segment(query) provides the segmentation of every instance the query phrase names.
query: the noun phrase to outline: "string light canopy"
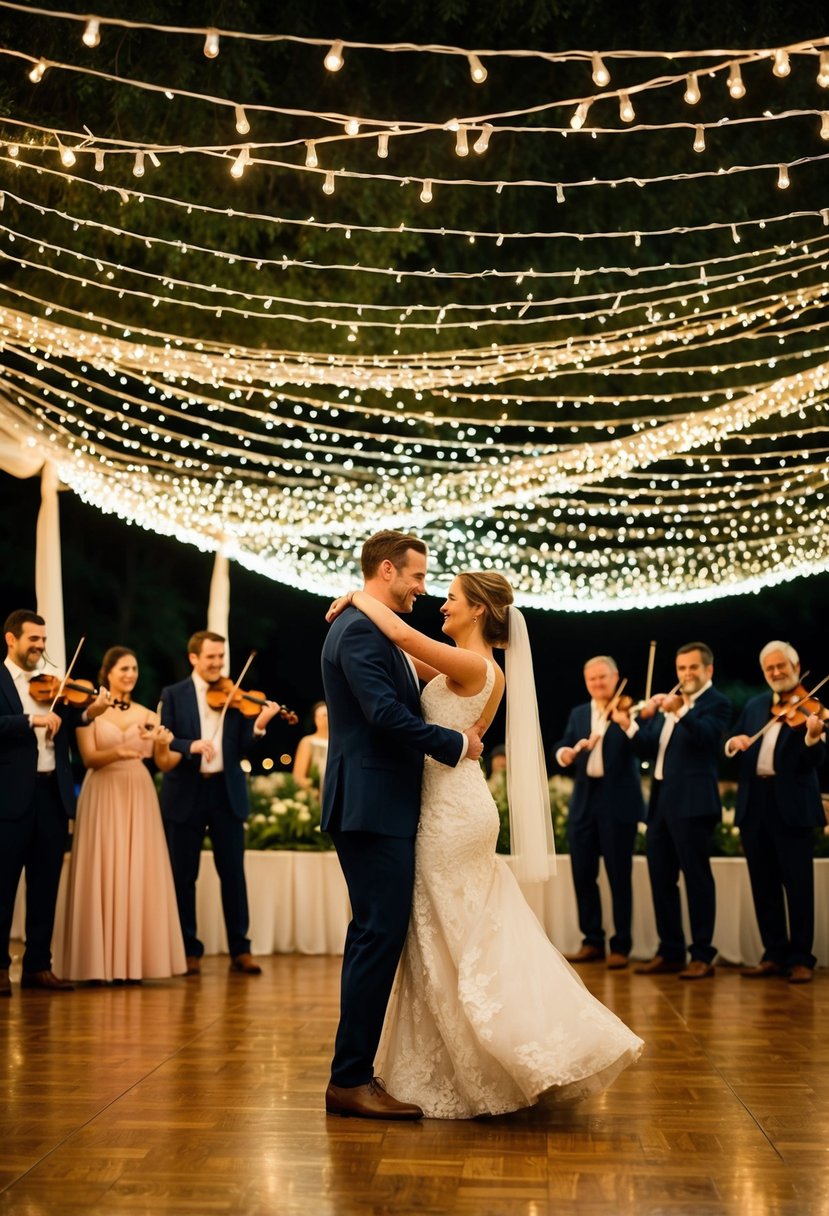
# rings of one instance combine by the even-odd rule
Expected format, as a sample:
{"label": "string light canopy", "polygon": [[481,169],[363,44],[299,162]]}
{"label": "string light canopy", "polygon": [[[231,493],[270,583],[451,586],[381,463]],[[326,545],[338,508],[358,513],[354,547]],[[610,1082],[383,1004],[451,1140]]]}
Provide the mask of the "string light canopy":
{"label": "string light canopy", "polygon": [[[438,581],[460,567],[500,568],[513,580],[522,603],[562,610],[661,605],[748,591],[827,567],[829,209],[818,186],[829,128],[829,39],[714,51],[514,51],[255,34],[63,13],[0,1],[0,8],[77,26],[77,53],[31,29],[1,52],[20,74],[20,101],[0,123],[0,337],[4,354],[0,404],[2,428],[55,462],[62,481],[89,503],[141,526],[229,556],[275,579],[327,595],[354,581],[361,538],[382,526],[412,529],[428,540]],[[454,115],[396,106],[391,90],[354,102],[347,82],[364,55],[459,64]],[[233,56],[248,44],[303,56],[306,109],[246,91],[246,73],[232,74]],[[186,89],[175,73],[126,77],[106,55],[116,29],[142,41],[179,35],[193,56]],[[83,78],[87,97],[103,89],[132,120],[107,130],[101,105],[74,128],[44,102],[55,81]]]}

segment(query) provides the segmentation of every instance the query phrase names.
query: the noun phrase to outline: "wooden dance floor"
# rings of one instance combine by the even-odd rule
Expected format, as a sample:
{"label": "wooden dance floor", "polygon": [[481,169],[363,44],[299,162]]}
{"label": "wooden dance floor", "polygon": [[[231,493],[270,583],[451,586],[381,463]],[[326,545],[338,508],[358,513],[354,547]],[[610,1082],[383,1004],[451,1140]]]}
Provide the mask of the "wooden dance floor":
{"label": "wooden dance floor", "polygon": [[54,995],[18,990],[1,1004],[3,1093],[0,1151],[0,1212],[22,1216],[90,1214],[311,1214],[464,1214],[472,1216],[727,1214],[737,1216],[803,1216],[829,1213],[829,978],[824,970],[809,987],[741,980],[736,971],[721,967],[715,980],[692,983],[606,972],[595,965],[582,971],[591,989],[647,1040],[646,1054],[606,1094],[574,1107],[468,1122],[400,1125],[325,1117],[322,1100],[337,1009],[339,958],[277,955],[261,959],[265,974],[259,979],[228,975],[226,956],[208,957],[202,977]]}

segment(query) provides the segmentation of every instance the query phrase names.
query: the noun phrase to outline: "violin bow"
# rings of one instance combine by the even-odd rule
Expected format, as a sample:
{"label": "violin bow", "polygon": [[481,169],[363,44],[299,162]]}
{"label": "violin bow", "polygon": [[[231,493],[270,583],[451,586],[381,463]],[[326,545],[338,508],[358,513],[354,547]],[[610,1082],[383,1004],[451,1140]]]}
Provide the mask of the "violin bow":
{"label": "violin bow", "polygon": [[57,692],[51,704],[48,712],[52,714],[68,680],[81,649],[85,641],[85,636],[82,636],[77,646],[76,650],[64,676],[61,681]]}
{"label": "violin bow", "polygon": [[774,713],[767,723],[749,739],[749,747],[760,738],[774,725],[785,721],[785,718],[790,711],[797,708],[806,701],[812,698],[821,687],[829,681],[829,675],[827,675],[809,692],[794,703],[786,705],[785,710],[779,713]]}
{"label": "violin bow", "polygon": [[644,699],[646,701],[650,700],[651,694],[653,673],[654,667],[655,655],[657,644],[656,640],[651,640],[649,647],[649,654],[645,688]]}
{"label": "violin bow", "polygon": [[215,739],[223,727],[227,712],[233,698],[240,688],[243,679],[257,652],[254,648],[250,653],[241,671],[239,676],[228,695],[220,715],[219,720],[213,734]]}
{"label": "violin bow", "polygon": [[627,676],[620,683],[614,695],[606,707],[604,714],[605,721],[609,721],[611,714],[616,707],[623,691],[628,681]]}

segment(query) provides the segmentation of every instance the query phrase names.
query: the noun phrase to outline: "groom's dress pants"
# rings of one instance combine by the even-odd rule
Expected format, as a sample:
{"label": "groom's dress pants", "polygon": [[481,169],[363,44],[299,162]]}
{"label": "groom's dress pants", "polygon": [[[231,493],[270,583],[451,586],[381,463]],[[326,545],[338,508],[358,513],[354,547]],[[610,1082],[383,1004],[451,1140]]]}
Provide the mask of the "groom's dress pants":
{"label": "groom's dress pants", "polygon": [[331,829],[330,833],[335,845],[350,897],[352,917],[346,936],[341,979],[341,1008],[330,1081],[337,1086],[348,1087],[366,1084],[374,1076],[374,1061],[397,966],[405,941],[410,916],[414,877],[414,838],[391,837],[372,833]]}

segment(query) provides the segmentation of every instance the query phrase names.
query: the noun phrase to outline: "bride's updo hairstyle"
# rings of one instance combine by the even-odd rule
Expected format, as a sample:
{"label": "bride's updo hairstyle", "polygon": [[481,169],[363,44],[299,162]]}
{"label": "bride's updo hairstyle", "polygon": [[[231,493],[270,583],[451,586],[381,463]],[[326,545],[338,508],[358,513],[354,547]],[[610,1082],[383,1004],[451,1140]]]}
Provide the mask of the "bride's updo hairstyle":
{"label": "bride's updo hairstyle", "polygon": [[457,576],[466,599],[474,607],[482,607],[484,611],[482,630],[484,640],[493,647],[506,648],[509,641],[509,629],[508,608],[513,602],[513,591],[510,584],[502,575],[492,572],[478,571],[476,572],[461,572]]}

